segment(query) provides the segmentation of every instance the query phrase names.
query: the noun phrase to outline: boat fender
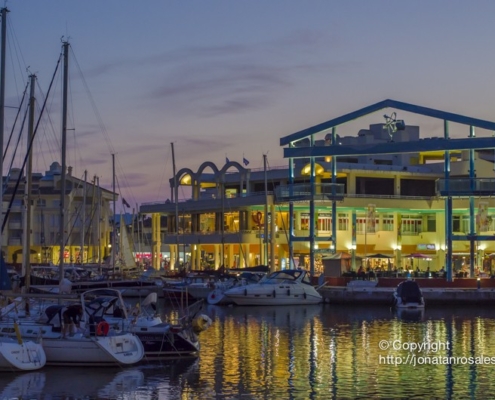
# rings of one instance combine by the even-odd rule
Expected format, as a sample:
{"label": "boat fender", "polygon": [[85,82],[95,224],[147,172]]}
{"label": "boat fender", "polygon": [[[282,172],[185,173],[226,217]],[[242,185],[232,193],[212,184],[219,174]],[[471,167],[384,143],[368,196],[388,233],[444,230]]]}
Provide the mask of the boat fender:
{"label": "boat fender", "polygon": [[212,322],[211,318],[204,314],[200,314],[193,319],[192,323],[193,329],[195,333],[199,333],[206,330],[207,329],[211,326]]}
{"label": "boat fender", "polygon": [[276,296],[276,292],[277,291],[273,290],[273,298],[277,297]]}
{"label": "boat fender", "polygon": [[303,294],[304,299],[308,298],[307,297],[307,295],[305,291]]}
{"label": "boat fender", "polygon": [[288,289],[287,292],[287,296],[290,296],[290,289]]}
{"label": "boat fender", "polygon": [[247,289],[244,290],[244,295],[247,296]]}
{"label": "boat fender", "polygon": [[96,331],[96,335],[99,336],[107,336],[110,328],[108,322],[104,321],[102,321],[98,323]]}

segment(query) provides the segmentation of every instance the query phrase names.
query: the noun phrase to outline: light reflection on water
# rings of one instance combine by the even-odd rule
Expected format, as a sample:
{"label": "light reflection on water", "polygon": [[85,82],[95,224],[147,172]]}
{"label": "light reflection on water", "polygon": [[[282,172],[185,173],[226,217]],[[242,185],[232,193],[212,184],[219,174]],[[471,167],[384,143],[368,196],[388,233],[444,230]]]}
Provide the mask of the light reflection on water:
{"label": "light reflection on water", "polygon": [[[422,313],[409,313],[398,315],[385,307],[348,307],[324,305],[319,306],[269,307],[208,307],[203,310],[215,321],[208,330],[200,334],[202,348],[198,359],[139,366],[121,369],[46,368],[37,372],[0,375],[0,399],[17,397],[47,399],[71,398],[170,399],[240,398],[244,399],[277,398],[308,399],[349,398],[489,398],[495,391],[495,382],[492,378],[495,358],[484,364],[433,365],[434,360],[422,365],[391,365],[384,362],[386,355],[405,358],[414,354],[418,363],[420,357],[459,357],[495,357],[495,320],[489,308],[428,308]],[[381,350],[379,346],[382,340],[398,343],[421,343],[440,344],[440,348],[413,352],[405,350]]]}

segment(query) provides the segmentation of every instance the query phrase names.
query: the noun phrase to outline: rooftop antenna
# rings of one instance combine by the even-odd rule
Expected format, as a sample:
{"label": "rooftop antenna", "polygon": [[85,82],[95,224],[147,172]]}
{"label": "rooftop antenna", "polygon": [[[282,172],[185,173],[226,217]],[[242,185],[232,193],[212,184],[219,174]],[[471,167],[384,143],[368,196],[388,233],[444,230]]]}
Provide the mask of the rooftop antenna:
{"label": "rooftop antenna", "polygon": [[391,141],[393,141],[393,135],[396,131],[401,130],[405,130],[405,125],[404,120],[398,120],[396,117],[396,112],[394,112],[389,116],[385,114],[384,117],[386,122],[384,128],[382,129],[387,129],[388,133],[390,137]]}

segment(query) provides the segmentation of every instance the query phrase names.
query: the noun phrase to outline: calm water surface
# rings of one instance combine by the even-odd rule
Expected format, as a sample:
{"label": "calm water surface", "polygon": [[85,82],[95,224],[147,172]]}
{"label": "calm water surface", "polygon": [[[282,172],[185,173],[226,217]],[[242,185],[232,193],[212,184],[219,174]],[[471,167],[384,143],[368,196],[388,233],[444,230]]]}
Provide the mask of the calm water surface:
{"label": "calm water surface", "polygon": [[[422,313],[397,314],[385,307],[348,307],[328,305],[317,306],[269,307],[208,307],[203,311],[215,321],[210,329],[200,335],[202,346],[199,358],[194,359],[148,364],[122,369],[46,368],[38,372],[20,374],[4,373],[0,374],[0,399],[288,399],[371,398],[491,398],[495,393],[495,311],[490,308],[428,308]],[[415,346],[424,346],[420,349],[411,349]]]}

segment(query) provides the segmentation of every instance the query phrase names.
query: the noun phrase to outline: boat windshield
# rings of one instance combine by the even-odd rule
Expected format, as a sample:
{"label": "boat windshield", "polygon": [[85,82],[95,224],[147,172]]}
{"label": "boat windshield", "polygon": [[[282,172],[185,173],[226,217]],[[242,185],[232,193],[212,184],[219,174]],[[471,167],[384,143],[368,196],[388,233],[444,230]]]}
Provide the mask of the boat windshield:
{"label": "boat windshield", "polygon": [[283,281],[294,281],[301,275],[302,271],[296,271],[292,270],[290,271],[278,271],[271,274],[263,283],[268,284],[279,283]]}

